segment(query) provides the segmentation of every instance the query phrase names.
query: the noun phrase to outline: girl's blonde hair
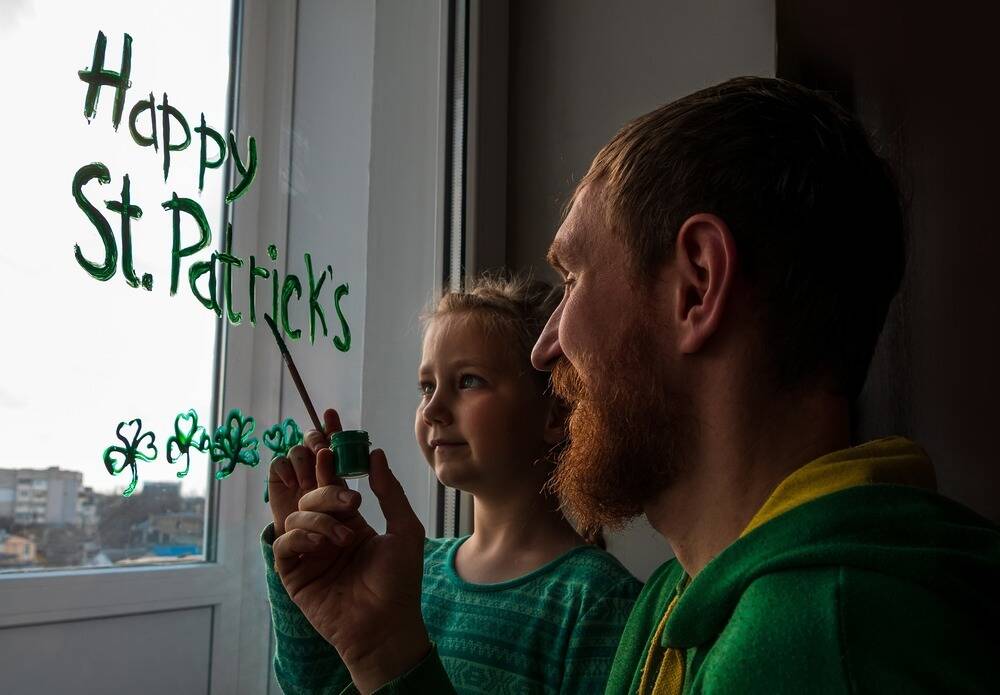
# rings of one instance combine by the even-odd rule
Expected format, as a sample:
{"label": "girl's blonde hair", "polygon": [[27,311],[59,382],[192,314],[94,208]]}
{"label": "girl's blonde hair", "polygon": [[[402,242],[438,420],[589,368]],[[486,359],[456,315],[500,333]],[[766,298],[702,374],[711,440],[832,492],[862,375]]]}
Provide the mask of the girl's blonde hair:
{"label": "girl's blonde hair", "polygon": [[[425,325],[437,318],[452,315],[465,315],[474,316],[481,321],[485,330],[513,348],[512,356],[518,365],[536,381],[542,394],[556,399],[551,389],[549,373],[535,370],[530,361],[532,350],[549,318],[563,298],[563,287],[535,279],[531,275],[504,273],[486,273],[473,280],[465,290],[444,292],[433,309],[422,316]],[[587,542],[602,548],[606,547],[601,527],[579,530]],[[564,444],[560,444],[550,455],[554,465],[555,457]]]}
{"label": "girl's blonde hair", "polygon": [[531,352],[549,318],[562,299],[563,288],[523,274],[497,273],[486,273],[475,279],[464,291],[445,291],[434,308],[423,316],[425,324],[439,317],[458,314],[472,315],[481,320],[486,331],[514,348],[513,356],[521,367],[534,378],[544,392],[549,390],[549,374],[532,369],[530,362]]}

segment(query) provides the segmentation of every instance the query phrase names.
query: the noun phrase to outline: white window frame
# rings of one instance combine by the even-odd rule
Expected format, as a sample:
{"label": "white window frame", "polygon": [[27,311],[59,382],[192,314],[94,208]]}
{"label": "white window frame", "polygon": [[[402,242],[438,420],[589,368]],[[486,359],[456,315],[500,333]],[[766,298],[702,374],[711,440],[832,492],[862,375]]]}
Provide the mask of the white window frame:
{"label": "white window frame", "polygon": [[[73,569],[0,574],[0,628],[5,628],[197,608],[212,609],[212,630],[209,690],[214,693],[265,692],[268,667],[246,672],[240,671],[240,662],[266,661],[267,642],[266,629],[239,630],[247,584],[243,566],[249,564],[249,551],[260,551],[248,539],[251,521],[245,510],[259,510],[262,505],[247,505],[251,478],[260,486],[259,476],[233,475],[222,484],[214,483],[205,496],[215,494],[214,516],[208,519],[208,545],[215,548],[214,562],[121,568]],[[242,17],[241,64],[267,44],[267,37],[260,32],[267,11],[280,16],[287,5],[275,2],[269,9],[261,0],[243,3],[234,0],[236,17]],[[241,390],[240,379],[248,378],[238,367],[225,369],[225,364],[240,357],[240,344],[224,341],[225,359],[216,383],[222,383],[222,405],[250,400]],[[240,132],[259,132],[257,115],[244,115],[245,107],[239,106]],[[244,69],[238,76],[240,83],[246,82]]]}

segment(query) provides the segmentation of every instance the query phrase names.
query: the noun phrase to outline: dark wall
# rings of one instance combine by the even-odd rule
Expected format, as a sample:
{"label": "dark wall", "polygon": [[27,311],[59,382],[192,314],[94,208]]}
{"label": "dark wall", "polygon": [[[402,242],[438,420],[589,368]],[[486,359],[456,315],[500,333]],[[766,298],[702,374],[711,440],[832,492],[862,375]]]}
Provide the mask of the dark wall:
{"label": "dark wall", "polygon": [[778,75],[817,88],[828,90],[863,119],[876,144],[898,172],[908,210],[909,232],[908,266],[904,289],[893,308],[856,415],[858,438],[903,432],[927,448],[934,461],[941,491],[1000,522],[1000,461],[992,440],[1000,408],[997,404],[1000,385],[1000,230],[997,186],[1000,182],[1000,102],[995,94],[998,86],[996,43],[1000,13],[986,3],[830,2],[818,0],[777,0]]}
{"label": "dark wall", "polygon": [[560,222],[562,207],[598,151],[627,121],[690,92],[738,75],[774,75],[774,0],[740,0],[736,2],[706,2],[702,0],[630,0],[616,3],[603,0],[511,0],[509,4],[509,85],[507,187],[507,263],[510,267],[548,272],[544,256]]}

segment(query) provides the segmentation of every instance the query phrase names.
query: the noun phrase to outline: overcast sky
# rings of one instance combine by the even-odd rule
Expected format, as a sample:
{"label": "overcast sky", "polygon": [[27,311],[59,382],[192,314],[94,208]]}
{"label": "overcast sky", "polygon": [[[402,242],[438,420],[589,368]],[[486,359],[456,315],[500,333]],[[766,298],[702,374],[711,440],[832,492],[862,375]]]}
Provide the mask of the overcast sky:
{"label": "overcast sky", "polygon": [[[0,171],[0,202],[4,239],[0,249],[0,289],[4,318],[0,355],[0,467],[62,468],[83,471],[84,484],[103,491],[125,488],[129,473],[112,478],[100,459],[105,446],[115,443],[116,423],[138,417],[156,434],[160,455],[156,462],[140,464],[140,482],[174,480],[177,468],[165,462],[165,445],[176,414],[194,407],[205,420],[210,416],[215,316],[200,305],[187,289],[187,261],[182,266],[179,294],[170,297],[171,214],[160,206],[173,192],[202,202],[217,242],[220,230],[222,169],[208,171],[205,190],[198,195],[198,136],[193,131],[204,111],[209,125],[224,133],[229,56],[230,2],[204,0],[164,3],[121,1],[68,2],[0,0],[0,60],[6,67],[0,129],[5,155]],[[144,211],[132,224],[135,271],[154,275],[153,291],[128,287],[119,267],[113,279],[102,283],[89,276],[74,259],[75,243],[91,261],[103,261],[102,240],[72,198],[71,181],[79,167],[99,160],[111,169],[111,184],[89,183],[83,191],[105,213],[120,244],[119,222],[102,201],[119,199],[124,172],[130,174],[132,202]],[[152,92],[160,104],[164,91],[189,122],[194,140],[188,150],[172,153],[169,181],[164,185],[161,152],[137,146],[129,135],[127,120],[132,105]],[[95,119],[89,124],[82,114],[87,87],[76,74],[90,65],[98,29],[108,37],[105,68],[119,70],[124,32],[133,37],[131,82],[119,131],[112,128],[113,88],[102,88]],[[208,468],[206,458],[198,454],[182,486],[185,494],[204,494]],[[183,230],[187,241],[197,236],[189,221]],[[139,128],[148,134],[148,113]]]}

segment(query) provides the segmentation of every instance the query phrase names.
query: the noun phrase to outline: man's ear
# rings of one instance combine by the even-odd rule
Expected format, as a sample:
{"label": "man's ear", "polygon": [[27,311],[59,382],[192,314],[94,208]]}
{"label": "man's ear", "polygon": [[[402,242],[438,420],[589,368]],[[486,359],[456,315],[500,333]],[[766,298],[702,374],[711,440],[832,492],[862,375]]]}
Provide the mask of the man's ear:
{"label": "man's ear", "polygon": [[546,444],[553,447],[564,441],[568,435],[568,420],[570,409],[568,405],[561,399],[551,395],[548,399],[546,422],[543,435],[543,438]]}
{"label": "man's ear", "polygon": [[688,354],[698,352],[719,328],[733,287],[737,264],[737,255],[735,241],[726,223],[714,214],[698,213],[685,220],[678,233],[672,267],[675,283],[672,299],[678,351]]}

